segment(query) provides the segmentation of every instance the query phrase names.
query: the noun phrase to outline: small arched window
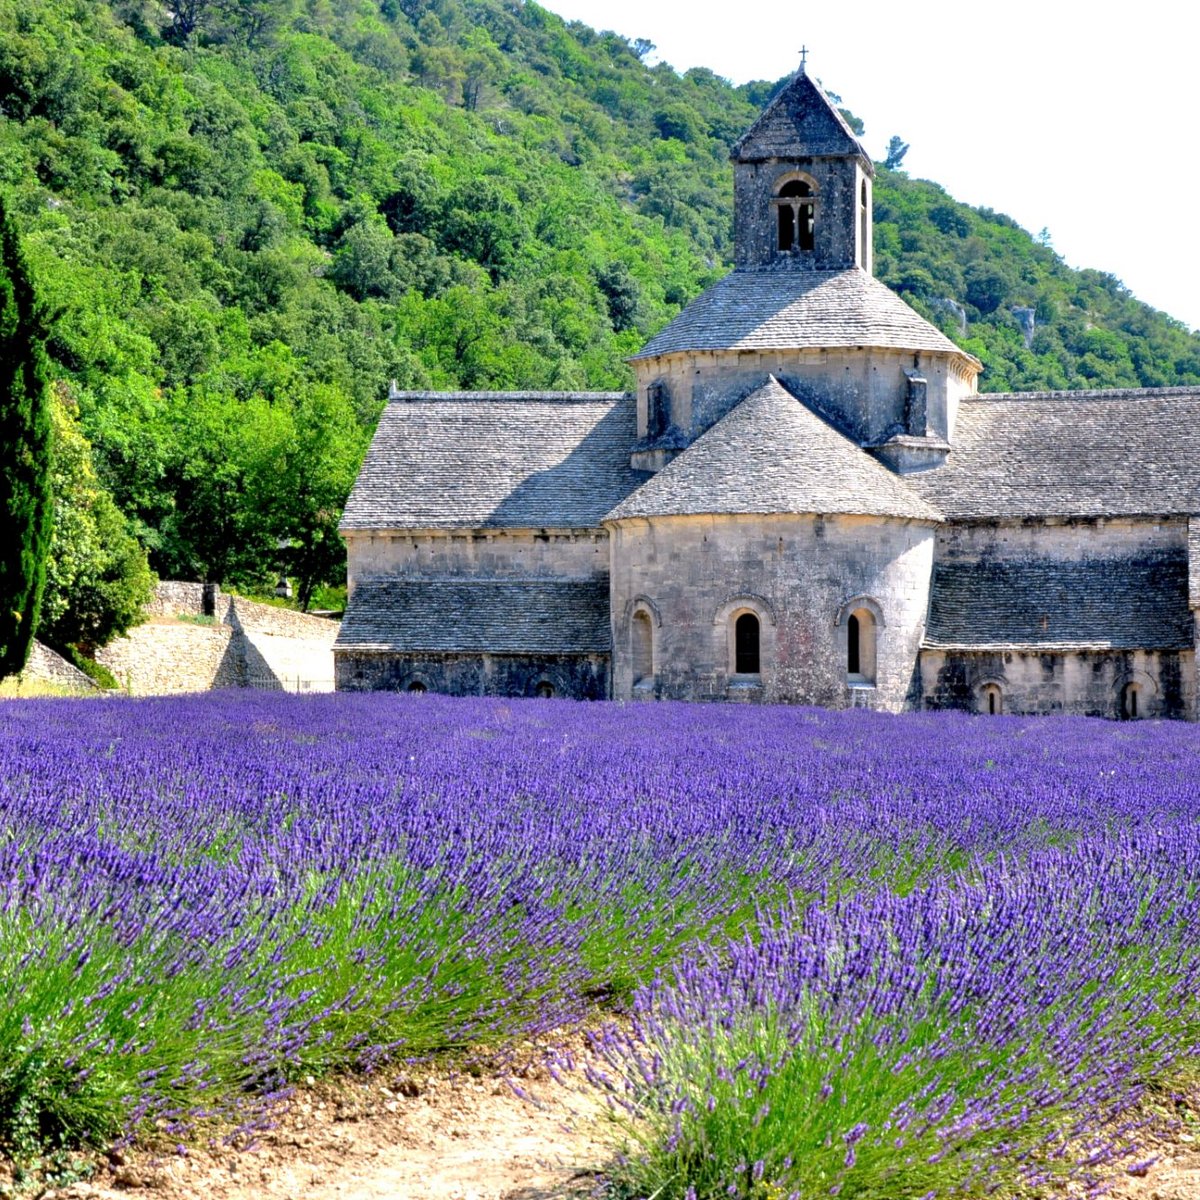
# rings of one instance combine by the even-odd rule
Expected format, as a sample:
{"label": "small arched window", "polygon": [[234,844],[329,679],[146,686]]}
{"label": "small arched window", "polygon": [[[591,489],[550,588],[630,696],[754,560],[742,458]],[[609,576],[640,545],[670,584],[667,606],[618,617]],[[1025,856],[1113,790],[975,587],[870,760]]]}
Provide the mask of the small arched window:
{"label": "small arched window", "polygon": [[847,647],[846,668],[850,683],[874,685],[876,673],[876,623],[874,615],[869,609],[861,608],[854,611],[847,617]]}
{"label": "small arched window", "polygon": [[407,687],[407,692],[414,694],[422,694],[427,692],[427,687],[425,683],[419,680],[413,680]]}
{"label": "small arched window", "polygon": [[774,202],[777,213],[778,231],[778,248],[780,252],[809,251],[814,250],[815,204],[812,186],[804,180],[791,180],[783,185]]}
{"label": "small arched window", "polygon": [[760,620],[754,613],[744,612],[737,616],[734,626],[734,661],[735,673],[741,675],[756,675],[760,673]]}
{"label": "small arched window", "polygon": [[542,680],[536,685],[534,693],[536,698],[544,699],[553,698],[555,694],[554,686],[548,681]]}
{"label": "small arched window", "polygon": [[1140,708],[1140,686],[1133,681],[1124,685],[1121,694],[1121,715],[1124,720],[1137,720],[1142,714]]}
{"label": "small arched window", "polygon": [[633,682],[634,686],[653,683],[654,674],[653,651],[653,624],[649,613],[642,608],[634,613],[631,623],[630,642]]}
{"label": "small arched window", "polygon": [[978,698],[980,712],[990,715],[1000,715],[1003,711],[1003,693],[998,684],[986,684],[980,690]]}

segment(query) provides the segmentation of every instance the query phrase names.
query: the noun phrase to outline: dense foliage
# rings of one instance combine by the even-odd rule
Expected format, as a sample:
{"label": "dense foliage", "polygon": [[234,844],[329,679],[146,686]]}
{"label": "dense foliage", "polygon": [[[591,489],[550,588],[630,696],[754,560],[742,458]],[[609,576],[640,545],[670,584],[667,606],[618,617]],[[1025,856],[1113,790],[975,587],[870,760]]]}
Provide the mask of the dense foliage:
{"label": "dense foliage", "polygon": [[44,345],[43,311],[34,289],[15,226],[0,196],[0,532],[0,678],[22,670],[38,625],[53,518],[50,493],[51,431],[49,408],[49,372]]}
{"label": "dense foliage", "polygon": [[80,430],[73,399],[67,389],[60,385],[52,394],[50,407],[54,450],[51,476],[54,520],[46,567],[46,583],[37,632],[40,641],[69,653],[72,646],[86,655],[138,622],[143,606],[153,593],[154,580],[144,550],[110,496],[97,479],[90,446]]}
{"label": "dense foliage", "polygon": [[[71,384],[102,480],[163,573],[254,586],[285,569],[300,575],[302,591],[338,573],[340,549],[332,533],[390,377],[409,387],[622,387],[631,379],[623,359],[729,265],[732,196],[727,150],[771,95],[770,83],[734,88],[708,71],[645,65],[648,44],[566,23],[535,3],[518,0],[206,0],[0,0],[0,185],[12,189],[35,267],[56,315],[51,351],[57,373]],[[884,169],[877,192],[878,274],[986,362],[985,388],[1200,383],[1200,339],[1132,299],[1111,276],[1073,271],[1003,216],[958,205],[936,187]]]}
{"label": "dense foliage", "polygon": [[256,1105],[296,1075],[504,1042],[587,1013],[595,999],[635,1008],[603,1041],[610,1066],[592,1077],[628,1108],[631,1145],[609,1172],[612,1195],[779,1200],[787,1195],[909,1198],[972,1194],[1072,1173],[1136,1149],[1136,1099],[1194,1052],[1200,1015],[1200,837],[1195,782],[1200,750],[1193,727],[1061,720],[661,705],[651,727],[641,707],[384,695],[309,697],[231,693],[183,700],[9,701],[0,717],[0,1143],[10,1151],[112,1138],[152,1120],[174,1131],[205,1111],[250,1118]]}

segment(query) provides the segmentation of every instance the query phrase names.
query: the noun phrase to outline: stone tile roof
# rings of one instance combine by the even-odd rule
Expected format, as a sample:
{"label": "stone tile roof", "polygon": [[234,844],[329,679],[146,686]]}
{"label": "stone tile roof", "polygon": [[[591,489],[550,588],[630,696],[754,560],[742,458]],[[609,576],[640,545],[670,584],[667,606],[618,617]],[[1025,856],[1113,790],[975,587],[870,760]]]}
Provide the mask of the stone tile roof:
{"label": "stone tile roof", "polygon": [[552,654],[610,653],[611,647],[608,577],[588,581],[431,579],[404,580],[394,579],[362,581],[353,590],[334,650],[381,650],[403,652],[434,652]]}
{"label": "stone tile roof", "polygon": [[912,486],[954,520],[1056,516],[1092,517],[1116,515],[1183,515],[1200,512],[1200,388],[1161,388],[1068,393],[992,394],[972,398],[961,403],[946,465],[908,478]]}
{"label": "stone tile roof", "polygon": [[868,170],[873,176],[874,169],[870,159],[845,120],[821,89],[801,70],[778,92],[751,127],[732,148],[731,157],[741,161],[833,155],[857,155]]}
{"label": "stone tile roof", "polygon": [[1188,606],[1188,566],[1184,550],[1081,561],[1035,560],[944,562],[934,564],[925,646],[948,648],[1102,648],[1191,649],[1193,621]]}
{"label": "stone tile roof", "polygon": [[859,268],[836,271],[794,271],[765,269],[736,269],[691,303],[635,356],[633,361],[669,353],[704,350],[770,349],[777,350],[863,346],[952,353],[978,366],[978,362],[929,323],[884,285]]}
{"label": "stone tile roof", "polygon": [[938,521],[941,513],[909,489],[908,484],[808,409],[771,376],[765,383],[608,514],[608,519],[691,514],[837,513],[885,516]]}
{"label": "stone tile roof", "polygon": [[623,393],[397,393],[386,406],[364,464],[347,503],[341,524],[342,531],[415,528],[496,528],[597,527],[604,514],[646,478],[630,468],[630,449],[636,438],[636,405],[633,397]]}

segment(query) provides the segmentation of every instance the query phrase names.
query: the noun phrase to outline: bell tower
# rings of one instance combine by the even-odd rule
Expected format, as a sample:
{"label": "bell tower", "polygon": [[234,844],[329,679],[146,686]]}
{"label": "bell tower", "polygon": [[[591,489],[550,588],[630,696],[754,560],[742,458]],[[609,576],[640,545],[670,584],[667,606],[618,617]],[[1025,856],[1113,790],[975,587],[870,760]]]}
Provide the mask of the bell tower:
{"label": "bell tower", "polygon": [[871,273],[873,165],[847,123],[802,65],[732,149],[735,190],[735,268],[811,271],[839,271],[856,267]]}

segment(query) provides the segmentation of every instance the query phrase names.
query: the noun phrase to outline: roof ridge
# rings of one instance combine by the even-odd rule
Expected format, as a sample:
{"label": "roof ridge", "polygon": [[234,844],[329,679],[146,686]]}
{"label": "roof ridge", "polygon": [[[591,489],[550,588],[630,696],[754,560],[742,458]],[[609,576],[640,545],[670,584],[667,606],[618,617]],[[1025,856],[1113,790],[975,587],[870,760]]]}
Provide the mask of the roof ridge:
{"label": "roof ridge", "polygon": [[635,393],[629,392],[539,391],[435,391],[431,390],[405,391],[393,390],[388,397],[389,402],[404,403],[450,401],[460,402],[487,401],[595,402],[634,399]]}
{"label": "roof ridge", "polygon": [[978,393],[963,398],[963,402],[973,403],[978,401],[1049,399],[1080,400],[1102,399],[1163,398],[1200,395],[1200,384],[1192,385],[1171,385],[1155,387],[1112,388],[1084,390],[1061,390],[991,393]]}

